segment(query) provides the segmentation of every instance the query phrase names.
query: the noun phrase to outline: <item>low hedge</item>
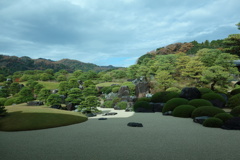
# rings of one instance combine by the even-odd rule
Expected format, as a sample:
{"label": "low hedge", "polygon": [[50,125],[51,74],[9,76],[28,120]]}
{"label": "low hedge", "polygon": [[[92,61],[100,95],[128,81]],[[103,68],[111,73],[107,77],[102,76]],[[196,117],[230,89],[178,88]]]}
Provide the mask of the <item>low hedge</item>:
{"label": "low hedge", "polygon": [[113,105],[113,101],[106,101],[103,103],[103,107],[106,108],[113,108],[114,106]]}
{"label": "low hedge", "polygon": [[151,107],[149,103],[150,102],[142,101],[138,101],[134,104],[133,108],[135,112],[138,108],[143,108],[150,109]]}
{"label": "low hedge", "polygon": [[224,122],[230,119],[230,118],[234,118],[233,117],[231,114],[227,113],[219,113],[217,114],[213,117],[218,118],[220,119]]}
{"label": "low hedge", "polygon": [[234,107],[239,106],[240,102],[240,93],[238,94],[237,94],[229,98],[227,106],[230,108],[236,108]]}
{"label": "low hedge", "polygon": [[192,99],[194,100],[190,100],[188,104],[196,107],[207,106],[213,106],[211,102],[207,100],[203,99]]}
{"label": "low hedge", "polygon": [[171,92],[180,93],[181,91],[179,88],[175,87],[171,87],[167,89],[166,90],[166,91]]}
{"label": "low hedge", "polygon": [[152,99],[147,97],[143,97],[136,100],[139,101],[143,101],[150,102],[151,100]]}
{"label": "low hedge", "polygon": [[197,108],[193,111],[191,116],[192,118],[204,116],[214,117],[216,114],[221,113],[225,113],[225,111],[219,108],[212,106],[201,106],[203,107],[199,107]]}
{"label": "low hedge", "polygon": [[0,106],[4,106],[4,104],[7,100],[7,98],[0,98]]}
{"label": "low hedge", "polygon": [[191,105],[181,105],[177,107],[173,110],[173,111],[172,115],[176,117],[180,117],[187,118],[191,117],[192,112],[197,108]]}
{"label": "low hedge", "polygon": [[219,128],[223,125],[223,121],[221,119],[213,117],[207,119],[203,122],[203,126],[208,127]]}
{"label": "low hedge", "polygon": [[166,92],[158,92],[154,94],[151,98],[151,102],[156,103],[165,103],[171,99],[174,98],[179,98],[179,93],[175,92],[170,92],[164,91]]}
{"label": "low hedge", "polygon": [[163,108],[162,112],[164,113],[170,111],[172,111],[177,107],[181,105],[185,105],[188,104],[188,100],[187,100],[183,98],[174,98],[166,102]]}
{"label": "low hedge", "polygon": [[213,91],[211,89],[207,88],[198,88],[198,89],[201,93],[201,95],[203,95],[207,93],[213,93]]}
{"label": "low hedge", "polygon": [[236,106],[238,107],[233,108],[230,113],[232,115],[235,117],[236,117],[240,116],[240,106]]}
{"label": "low hedge", "polygon": [[9,106],[15,103],[15,98],[10,98],[6,100],[4,104],[4,106]]}

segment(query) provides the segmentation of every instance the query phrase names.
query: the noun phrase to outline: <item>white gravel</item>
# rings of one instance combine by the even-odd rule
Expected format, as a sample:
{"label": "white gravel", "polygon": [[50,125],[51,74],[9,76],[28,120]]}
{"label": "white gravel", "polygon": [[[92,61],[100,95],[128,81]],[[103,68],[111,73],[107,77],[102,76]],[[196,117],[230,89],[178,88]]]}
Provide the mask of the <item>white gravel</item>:
{"label": "white gravel", "polygon": [[[113,111],[119,113],[114,116],[103,116],[99,115],[83,123],[62,127],[33,131],[11,132],[0,132],[0,154],[1,160],[240,160],[240,154],[239,150],[240,146],[239,139],[240,135],[240,131],[233,131],[211,128],[207,128],[195,123],[189,118],[178,118],[170,116],[164,116],[160,113],[138,113],[118,111]],[[143,124],[143,127],[128,127],[127,122],[139,122]],[[97,120],[101,117],[109,118],[106,120]]]}

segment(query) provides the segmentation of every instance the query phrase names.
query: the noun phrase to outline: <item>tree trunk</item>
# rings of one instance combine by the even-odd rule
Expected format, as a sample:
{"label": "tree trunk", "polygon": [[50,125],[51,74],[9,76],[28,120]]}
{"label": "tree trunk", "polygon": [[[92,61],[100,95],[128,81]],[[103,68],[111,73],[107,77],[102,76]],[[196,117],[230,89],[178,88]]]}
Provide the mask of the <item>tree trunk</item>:
{"label": "tree trunk", "polygon": [[217,82],[218,81],[213,81],[213,83],[211,85],[211,90],[214,91],[215,89],[215,85]]}

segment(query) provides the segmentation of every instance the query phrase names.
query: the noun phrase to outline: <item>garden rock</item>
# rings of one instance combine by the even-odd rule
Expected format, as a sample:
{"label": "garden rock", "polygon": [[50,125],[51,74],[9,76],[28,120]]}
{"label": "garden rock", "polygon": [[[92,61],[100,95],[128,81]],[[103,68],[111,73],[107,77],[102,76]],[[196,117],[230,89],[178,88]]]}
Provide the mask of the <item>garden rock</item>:
{"label": "garden rock", "polygon": [[163,115],[172,115],[172,111],[166,111],[168,112],[164,112]]}
{"label": "garden rock", "polygon": [[38,106],[43,105],[43,102],[41,101],[31,101],[26,104],[29,106]]}
{"label": "garden rock", "polygon": [[225,102],[220,101],[222,100],[215,99],[213,100],[209,100],[212,104],[212,105],[217,107],[220,108],[224,108],[225,106]]}
{"label": "garden rock", "polygon": [[201,93],[197,88],[193,87],[185,87],[187,88],[183,88],[180,94],[180,97],[183,98],[190,100],[195,99],[200,99],[201,97]]}
{"label": "garden rock", "polygon": [[143,127],[142,123],[130,122],[127,124],[129,127]]}
{"label": "garden rock", "polygon": [[240,130],[240,117],[234,117],[228,120],[223,124],[222,129],[233,130]]}
{"label": "garden rock", "polygon": [[57,109],[61,109],[63,107],[60,105],[52,105],[51,108]]}
{"label": "garden rock", "polygon": [[71,111],[76,109],[74,105],[75,104],[69,103],[66,105],[67,110]]}
{"label": "garden rock", "polygon": [[121,86],[121,87],[118,92],[118,97],[120,98],[125,97],[129,97],[130,93],[129,87],[127,86]]}
{"label": "garden rock", "polygon": [[145,97],[150,91],[149,83],[147,81],[145,77],[142,77],[133,81],[136,86],[135,91],[135,93],[138,98]]}
{"label": "garden rock", "polygon": [[103,115],[103,116],[114,115],[118,114],[115,112],[109,112],[104,114]]}
{"label": "garden rock", "polygon": [[95,117],[97,115],[91,112],[88,112],[84,114],[88,117]]}
{"label": "garden rock", "polygon": [[192,120],[196,123],[203,124],[203,122],[207,119],[211,117],[207,116],[202,116],[200,117],[196,117]]}
{"label": "garden rock", "polygon": [[97,120],[107,120],[107,118],[100,118]]}
{"label": "garden rock", "polygon": [[105,95],[106,100],[111,100],[119,96],[117,95],[119,94],[115,93],[111,92],[111,93]]}
{"label": "garden rock", "polygon": [[151,103],[153,102],[149,103],[149,105],[153,108],[153,112],[162,112],[163,107],[165,103]]}

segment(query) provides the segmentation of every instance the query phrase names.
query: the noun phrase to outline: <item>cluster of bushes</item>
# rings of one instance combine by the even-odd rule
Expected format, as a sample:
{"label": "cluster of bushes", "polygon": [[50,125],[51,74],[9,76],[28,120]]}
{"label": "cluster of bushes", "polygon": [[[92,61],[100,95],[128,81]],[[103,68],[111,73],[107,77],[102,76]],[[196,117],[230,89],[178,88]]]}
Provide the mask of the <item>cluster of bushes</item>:
{"label": "cluster of bushes", "polygon": [[[164,103],[164,106],[162,110],[163,114],[167,112],[176,117],[191,118],[206,116],[211,117],[204,121],[203,126],[210,127],[220,127],[228,120],[234,117],[240,116],[240,89],[236,89],[231,92],[229,96],[230,96],[227,103],[226,98],[220,94],[213,91],[207,88],[200,88],[199,90],[202,95],[200,99],[196,99],[188,100],[183,98],[179,98],[179,92],[171,91],[159,92],[155,94],[150,98],[146,98],[146,97],[138,99],[134,106],[134,110],[137,110],[137,108],[147,108],[151,107],[149,102],[158,103]],[[214,105],[213,101],[218,101],[225,105],[232,108],[231,112],[227,113],[222,109]]]}

